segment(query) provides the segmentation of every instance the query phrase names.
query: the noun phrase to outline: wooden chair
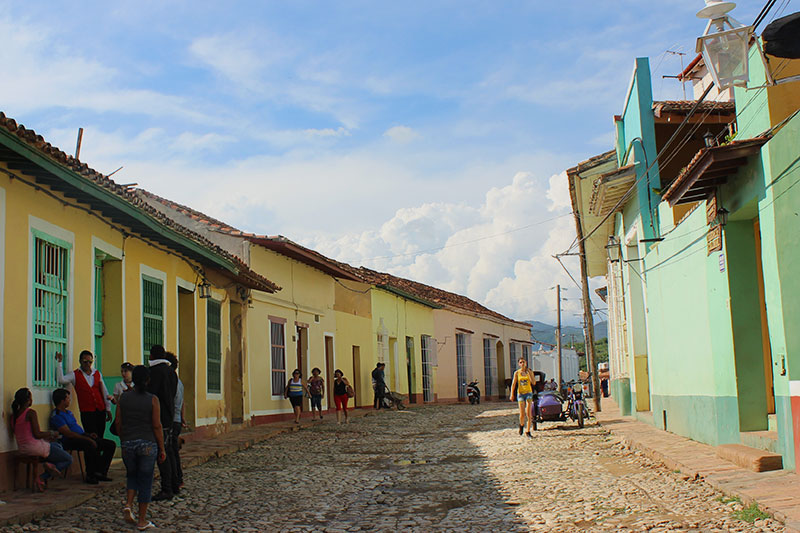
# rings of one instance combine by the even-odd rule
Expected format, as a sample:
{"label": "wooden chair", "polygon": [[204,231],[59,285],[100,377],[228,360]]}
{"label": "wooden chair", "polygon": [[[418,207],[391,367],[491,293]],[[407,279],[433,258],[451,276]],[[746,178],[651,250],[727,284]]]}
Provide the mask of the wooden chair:
{"label": "wooden chair", "polygon": [[26,465],[26,482],[25,487],[32,490],[35,490],[35,480],[38,475],[39,465],[44,462],[44,458],[38,456],[34,456],[21,454],[15,454],[14,456],[13,489],[16,490],[17,476],[17,467],[22,464]]}
{"label": "wooden chair", "polygon": [[[74,454],[77,458],[77,462],[80,468],[81,476],[81,480],[84,481],[86,480],[86,476],[85,472],[83,452],[81,450],[73,449],[67,450],[71,455]],[[65,470],[63,475],[66,479],[68,475],[72,466],[71,465],[65,469]],[[73,461],[73,465],[76,463]]]}

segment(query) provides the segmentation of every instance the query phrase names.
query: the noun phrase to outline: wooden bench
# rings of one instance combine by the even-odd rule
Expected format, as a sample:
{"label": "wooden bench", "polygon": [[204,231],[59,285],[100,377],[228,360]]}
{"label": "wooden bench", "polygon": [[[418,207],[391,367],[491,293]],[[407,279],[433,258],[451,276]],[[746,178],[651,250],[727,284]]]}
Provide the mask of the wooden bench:
{"label": "wooden bench", "polygon": [[26,478],[25,487],[32,490],[35,490],[35,480],[38,475],[39,465],[44,462],[44,457],[27,455],[17,453],[14,456],[13,485],[13,489],[16,490],[17,476],[17,467],[22,464],[26,465]]}

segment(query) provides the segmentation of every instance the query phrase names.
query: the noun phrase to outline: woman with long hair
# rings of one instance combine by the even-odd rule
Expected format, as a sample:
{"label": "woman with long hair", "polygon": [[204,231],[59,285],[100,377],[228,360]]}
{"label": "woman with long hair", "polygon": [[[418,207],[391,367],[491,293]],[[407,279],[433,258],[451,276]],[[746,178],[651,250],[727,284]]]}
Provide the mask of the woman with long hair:
{"label": "woman with long hair", "polygon": [[531,430],[533,421],[532,404],[533,401],[535,377],[532,371],[528,367],[526,358],[520,357],[518,361],[519,368],[515,371],[512,382],[510,400],[515,402],[515,397],[518,402],[519,410],[519,434],[522,435],[527,418],[527,430],[526,435],[530,438],[532,438]]}
{"label": "woman with long hair", "polygon": [[348,380],[343,376],[343,372],[337,368],[334,373],[334,399],[336,408],[337,424],[342,424],[342,412],[344,419],[344,423],[349,423],[347,405],[349,398],[348,389],[352,392],[352,388]]}
{"label": "woman with long hair", "polygon": [[[147,519],[147,509],[152,497],[152,488],[156,459],[160,463],[164,462],[166,456],[161,419],[160,405],[157,397],[146,390],[150,379],[149,369],[141,364],[133,369],[133,390],[122,394],[118,402],[115,423],[120,437],[123,461],[126,467],[127,481],[127,499],[126,506],[123,510],[123,517],[129,523],[135,523],[139,530],[154,528],[154,524]],[[132,515],[133,500],[138,493],[138,522]]]}
{"label": "woman with long hair", "polygon": [[45,458],[44,468],[45,472],[35,479],[35,489],[41,493],[45,490],[48,479],[63,472],[72,462],[72,457],[70,453],[65,451],[57,441],[60,434],[56,431],[40,431],[37,412],[31,409],[32,401],[32,395],[30,390],[26,388],[20,388],[15,394],[12,404],[10,427],[16,438],[19,452],[24,455],[35,456]]}

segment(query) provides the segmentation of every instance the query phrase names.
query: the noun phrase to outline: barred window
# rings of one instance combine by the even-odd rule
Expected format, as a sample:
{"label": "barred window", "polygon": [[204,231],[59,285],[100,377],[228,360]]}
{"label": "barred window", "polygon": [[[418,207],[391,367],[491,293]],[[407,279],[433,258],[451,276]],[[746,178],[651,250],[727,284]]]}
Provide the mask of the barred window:
{"label": "barred window", "polygon": [[69,292],[69,244],[34,230],[33,293],[33,342],[34,346],[33,385],[45,387],[56,387],[54,356],[56,352],[66,353],[67,333],[67,315]]}
{"label": "barred window", "polygon": [[221,304],[215,300],[209,299],[207,302],[207,343],[206,347],[207,359],[207,393],[221,393],[221,341],[222,337],[221,326]]}
{"label": "barred window", "polygon": [[272,396],[283,396],[287,380],[286,371],[285,348],[285,323],[270,320],[271,365],[271,374]]}
{"label": "barred window", "polygon": [[146,361],[149,357],[150,349],[153,345],[164,345],[163,332],[163,281],[143,274],[142,278],[143,328],[142,332],[144,360]]}

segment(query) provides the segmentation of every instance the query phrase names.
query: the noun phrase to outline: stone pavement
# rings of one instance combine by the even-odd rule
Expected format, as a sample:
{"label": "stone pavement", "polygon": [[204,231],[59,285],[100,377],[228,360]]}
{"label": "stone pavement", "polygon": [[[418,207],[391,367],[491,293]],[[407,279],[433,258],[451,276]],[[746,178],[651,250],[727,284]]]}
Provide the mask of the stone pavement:
{"label": "stone pavement", "polygon": [[596,414],[599,423],[631,448],[639,451],[651,458],[665,464],[668,468],[680,471],[691,478],[702,479],[718,490],[730,496],[736,496],[746,503],[757,502],[762,510],[784,523],[789,531],[800,531],[800,475],[782,470],[757,473],[717,457],[714,447],[691,440],[656,428],[646,423],[640,422],[631,417],[621,416],[619,409],[611,398],[603,398],[602,413]]}
{"label": "stone pavement", "polygon": [[[724,500],[721,493],[704,482],[673,471],[635,451],[628,449],[594,422],[581,429],[570,423],[547,423],[529,439],[517,433],[515,407],[505,402],[480,405],[434,405],[401,412],[382,412],[354,419],[351,424],[338,426],[330,420],[305,426],[301,432],[281,431],[267,440],[185,470],[186,489],[172,501],[152,504],[149,517],[161,530],[172,531],[453,531],[704,531],[783,531],[783,525],[769,518],[749,524],[731,516],[742,504]],[[122,531],[132,529],[121,520],[122,489],[104,491],[80,507],[0,531]]]}
{"label": "stone pavement", "polygon": [[[115,481],[96,485],[88,485],[79,480],[77,475],[72,474],[79,472],[77,463],[72,464],[70,476],[66,479],[57,479],[50,482],[50,486],[45,493],[35,494],[23,488],[13,492],[7,492],[0,495],[0,522],[0,526],[12,524],[23,524],[56,513],[80,506],[92,499],[98,492],[111,490],[116,491],[125,484],[125,469],[121,459],[114,459],[108,475]],[[212,459],[221,457],[250,447],[257,443],[279,434],[299,430],[313,423],[304,417],[299,428],[292,422],[280,422],[249,427],[224,433],[214,438],[190,441],[181,449],[182,464],[184,468],[200,465]],[[356,417],[372,414],[369,410],[355,410],[350,415]],[[331,413],[330,418],[335,420],[335,414]]]}

